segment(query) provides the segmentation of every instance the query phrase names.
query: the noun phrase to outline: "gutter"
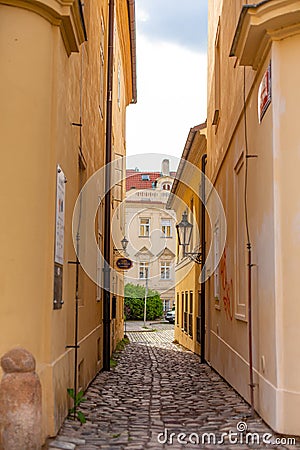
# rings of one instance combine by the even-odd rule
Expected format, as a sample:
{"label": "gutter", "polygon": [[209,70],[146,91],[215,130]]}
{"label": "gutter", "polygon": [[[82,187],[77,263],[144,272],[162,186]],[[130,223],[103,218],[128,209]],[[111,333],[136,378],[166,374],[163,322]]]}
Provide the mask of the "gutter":
{"label": "gutter", "polygon": [[108,34],[108,52],[107,75],[107,91],[106,114],[106,132],[105,155],[105,186],[104,209],[104,266],[103,270],[104,274],[103,301],[103,371],[110,371],[111,341],[111,318],[110,295],[110,289],[111,283],[110,276],[111,242],[111,172],[112,150],[112,112],[113,90],[113,69],[114,47],[114,0],[110,0],[109,5]]}
{"label": "gutter", "polygon": [[260,7],[260,6],[270,2],[272,0],[264,0],[257,4],[249,4],[243,5],[238,22],[231,47],[229,56],[231,57],[236,56],[236,51],[237,43],[239,39],[241,32],[242,27],[245,19],[245,17],[250,9],[256,9]]}
{"label": "gutter", "polygon": [[87,32],[84,17],[83,10],[81,0],[78,0],[78,5],[79,9],[80,19],[84,34],[84,38],[86,42],[88,40],[87,36]]}
{"label": "gutter", "polygon": [[205,180],[206,178],[205,171],[207,160],[207,155],[206,153],[202,155],[201,162],[201,172],[202,170],[201,179],[202,200],[200,217],[201,227],[201,278],[200,282],[201,288],[201,301],[200,308],[201,316],[200,323],[201,321],[200,330],[200,359],[202,364],[206,363],[205,347],[206,329],[205,330],[206,322],[206,288],[205,279],[206,265],[205,267],[206,259],[206,188],[206,184]]}
{"label": "gutter", "polygon": [[132,98],[131,103],[137,103],[137,84],[136,61],[136,32],[135,9],[135,0],[127,0],[128,8],[128,17],[130,37],[131,62],[132,74]]}

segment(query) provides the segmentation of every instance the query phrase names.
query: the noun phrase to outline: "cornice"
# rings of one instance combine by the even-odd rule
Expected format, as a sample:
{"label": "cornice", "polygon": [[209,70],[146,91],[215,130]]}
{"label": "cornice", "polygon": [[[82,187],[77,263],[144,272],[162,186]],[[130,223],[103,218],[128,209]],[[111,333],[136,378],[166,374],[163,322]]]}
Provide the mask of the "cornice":
{"label": "cornice", "polygon": [[66,50],[69,56],[73,52],[78,52],[80,44],[85,41],[85,29],[81,14],[79,0],[0,0],[0,4],[17,7],[31,11],[43,17],[53,25],[58,26],[60,29]]}
{"label": "cornice", "polygon": [[272,41],[282,39],[300,33],[300,0],[265,0],[255,5],[244,5],[242,9],[231,47],[230,56],[236,56],[239,60],[239,64],[243,66],[251,66],[256,70],[264,59],[270,48]]}

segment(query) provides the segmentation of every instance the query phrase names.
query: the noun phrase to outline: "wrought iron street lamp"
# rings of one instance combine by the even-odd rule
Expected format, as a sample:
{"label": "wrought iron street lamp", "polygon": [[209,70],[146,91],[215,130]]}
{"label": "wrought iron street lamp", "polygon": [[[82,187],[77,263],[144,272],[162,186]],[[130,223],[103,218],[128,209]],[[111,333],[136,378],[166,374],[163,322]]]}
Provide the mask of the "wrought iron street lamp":
{"label": "wrought iron street lamp", "polygon": [[121,244],[124,251],[125,252],[127,248],[129,242],[125,236],[124,236],[122,240],[121,239]]}
{"label": "wrought iron street lamp", "polygon": [[192,260],[198,264],[202,263],[201,262],[201,252],[187,252],[186,249],[190,244],[192,234],[193,226],[192,224],[188,222],[187,217],[187,212],[185,211],[182,216],[182,218],[181,222],[176,225],[178,240],[179,245],[183,246],[183,257],[187,256]]}
{"label": "wrought iron street lamp", "polygon": [[126,237],[125,235],[121,241],[122,248],[121,249],[115,248],[114,249],[113,248],[114,252],[124,251],[122,252],[126,253],[126,250],[129,242],[127,238]]}

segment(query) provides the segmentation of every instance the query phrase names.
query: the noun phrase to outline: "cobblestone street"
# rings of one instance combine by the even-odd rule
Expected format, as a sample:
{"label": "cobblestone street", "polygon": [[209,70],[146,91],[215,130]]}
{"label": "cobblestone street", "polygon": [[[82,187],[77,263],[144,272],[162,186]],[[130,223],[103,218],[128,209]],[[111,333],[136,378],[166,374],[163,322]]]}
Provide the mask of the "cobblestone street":
{"label": "cobblestone street", "polygon": [[[87,422],[82,426],[77,422],[67,419],[56,439],[48,443],[49,449],[89,450],[104,449],[130,449],[134,450],[167,448],[182,449],[186,448],[229,449],[255,448],[290,449],[300,449],[300,445],[287,445],[284,440],[279,444],[263,443],[263,433],[269,433],[268,440],[277,438],[259,417],[252,419],[249,405],[213,371],[206,365],[201,365],[197,356],[173,343],[173,326],[167,325],[158,327],[156,331],[128,331],[130,342],[124,351],[119,354],[117,366],[109,373],[100,373],[86,392],[87,401],[80,408],[87,418]],[[246,425],[248,433],[260,433],[253,436],[253,443],[245,444],[246,434],[241,432]],[[235,432],[239,431],[235,438],[238,443],[227,436],[230,431]],[[211,433],[210,437],[203,433]]]}

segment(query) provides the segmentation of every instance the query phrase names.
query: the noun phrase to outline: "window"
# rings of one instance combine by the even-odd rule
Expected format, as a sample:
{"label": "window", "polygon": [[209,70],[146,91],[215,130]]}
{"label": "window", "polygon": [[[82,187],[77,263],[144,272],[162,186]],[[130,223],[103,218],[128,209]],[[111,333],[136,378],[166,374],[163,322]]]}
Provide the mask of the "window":
{"label": "window", "polygon": [[184,312],[183,314],[184,318],[183,323],[184,321],[183,327],[185,332],[189,331],[188,330],[188,291],[185,292],[184,308]]}
{"label": "window", "polygon": [[113,296],[112,299],[112,310],[111,315],[112,319],[116,319],[117,313],[117,300],[116,296]]}
{"label": "window", "polygon": [[212,124],[217,126],[219,122],[220,107],[221,85],[221,80],[220,57],[220,19],[219,21],[216,34],[215,43],[215,63],[214,70],[215,68],[214,80],[214,84],[215,104],[215,109]]}
{"label": "window", "polygon": [[149,266],[148,262],[140,262],[139,269],[139,279],[144,279],[149,278]]}
{"label": "window", "polygon": [[198,226],[194,226],[194,219],[195,215],[194,204],[194,198],[192,197],[190,201],[190,211],[189,216],[190,214],[190,222],[193,226],[191,234],[190,243],[190,248],[193,249],[194,245],[194,235],[196,231],[197,227]]}
{"label": "window", "polygon": [[182,292],[181,295],[181,326],[182,330],[184,326],[184,316],[183,318],[184,314],[184,292]]}
{"label": "window", "polygon": [[120,109],[121,99],[121,66],[119,61],[118,64],[118,74],[117,72],[118,78],[118,93],[117,100],[118,106]]}
{"label": "window", "polygon": [[102,120],[104,116],[104,94],[105,84],[104,63],[104,46],[105,28],[104,23],[103,14],[101,14],[101,20],[100,41],[100,81],[99,102],[99,107]]}
{"label": "window", "polygon": [[193,311],[193,291],[190,291],[190,300],[189,311],[192,315]]}
{"label": "window", "polygon": [[99,363],[101,360],[102,347],[101,342],[101,338],[98,338],[97,341],[97,362]]}
{"label": "window", "polygon": [[169,183],[164,183],[162,186],[163,190],[167,190],[170,191],[171,189],[171,184]]}
{"label": "window", "polygon": [[140,236],[148,237],[150,233],[150,219],[148,218],[140,218]]}
{"label": "window", "polygon": [[171,220],[169,219],[162,219],[161,222],[161,228],[162,232],[164,235],[164,237],[171,237]]}
{"label": "window", "polygon": [[164,299],[163,302],[163,309],[164,311],[168,311],[170,308],[170,300],[168,300]]}
{"label": "window", "polygon": [[216,301],[219,302],[220,298],[220,275],[219,271],[220,249],[220,233],[219,224],[217,221],[214,230],[214,296]]}
{"label": "window", "polygon": [[84,384],[84,359],[82,359],[79,364],[78,367],[78,389],[80,390],[84,390],[85,385]]}
{"label": "window", "polygon": [[190,291],[189,296],[189,306],[188,323],[188,333],[191,338],[193,335],[193,291]]}
{"label": "window", "polygon": [[235,241],[237,244],[235,250],[235,293],[236,291],[235,300],[235,316],[240,319],[246,319],[246,300],[245,296],[246,288],[246,269],[247,265],[246,246],[245,219],[244,196],[245,163],[244,162],[244,153],[242,153],[235,167],[235,178],[234,182],[235,192]]}
{"label": "window", "polygon": [[160,270],[161,274],[161,279],[163,280],[167,280],[171,279],[171,275],[170,270],[171,265],[170,262],[163,262],[162,261]]}
{"label": "window", "polygon": [[196,339],[198,343],[201,343],[201,299],[202,301],[201,293],[202,292],[198,291],[198,314],[196,324]]}
{"label": "window", "polygon": [[177,311],[175,318],[176,316],[176,325],[179,325],[179,316],[178,318],[179,310],[179,293],[177,293],[176,300],[176,313]]}
{"label": "window", "polygon": [[147,174],[142,174],[141,177],[142,181],[150,181],[150,176]]}

